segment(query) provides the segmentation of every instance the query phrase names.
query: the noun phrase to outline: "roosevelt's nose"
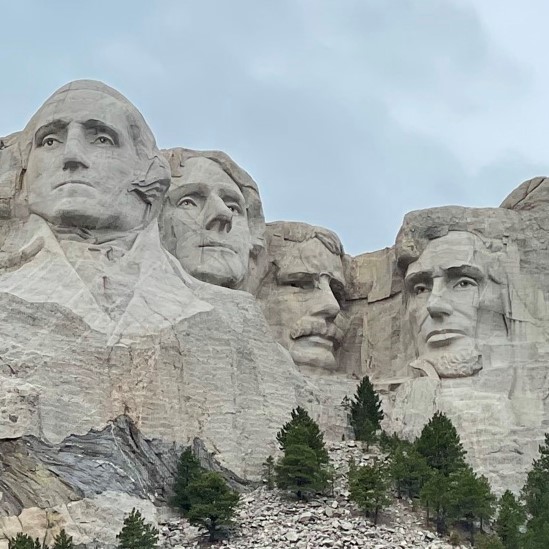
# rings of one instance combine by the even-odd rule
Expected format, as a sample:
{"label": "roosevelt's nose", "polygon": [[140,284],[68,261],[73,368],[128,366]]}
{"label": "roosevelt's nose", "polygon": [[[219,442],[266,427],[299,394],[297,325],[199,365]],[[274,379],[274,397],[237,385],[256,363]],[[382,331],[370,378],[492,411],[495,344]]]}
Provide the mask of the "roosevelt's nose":
{"label": "roosevelt's nose", "polygon": [[314,310],[313,315],[320,316],[328,320],[334,320],[341,310],[340,304],[336,298],[330,285],[330,281],[329,277],[321,274],[317,290],[314,297]]}
{"label": "roosevelt's nose", "polygon": [[206,230],[211,230],[221,232],[230,232],[232,228],[232,223],[233,213],[219,196],[212,194],[207,198],[204,208],[204,226]]}
{"label": "roosevelt's nose", "polygon": [[453,309],[452,305],[445,296],[444,293],[443,281],[435,279],[431,293],[427,302],[427,310],[432,318],[438,318],[451,315],[453,313]]}
{"label": "roosevelt's nose", "polygon": [[86,155],[82,138],[76,131],[72,131],[69,129],[67,136],[67,140],[65,144],[63,159],[63,169],[72,171],[81,168],[89,168],[90,163]]}

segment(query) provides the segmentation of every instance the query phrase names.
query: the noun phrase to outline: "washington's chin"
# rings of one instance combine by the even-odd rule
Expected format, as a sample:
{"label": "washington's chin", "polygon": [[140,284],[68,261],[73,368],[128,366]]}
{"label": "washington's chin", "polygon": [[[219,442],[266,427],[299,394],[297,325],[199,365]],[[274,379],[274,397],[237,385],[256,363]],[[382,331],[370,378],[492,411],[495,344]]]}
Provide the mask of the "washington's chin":
{"label": "washington's chin", "polygon": [[289,350],[294,362],[298,366],[302,366],[315,369],[331,371],[335,370],[337,366],[334,353],[334,346],[332,341],[320,336],[308,336],[293,341]]}

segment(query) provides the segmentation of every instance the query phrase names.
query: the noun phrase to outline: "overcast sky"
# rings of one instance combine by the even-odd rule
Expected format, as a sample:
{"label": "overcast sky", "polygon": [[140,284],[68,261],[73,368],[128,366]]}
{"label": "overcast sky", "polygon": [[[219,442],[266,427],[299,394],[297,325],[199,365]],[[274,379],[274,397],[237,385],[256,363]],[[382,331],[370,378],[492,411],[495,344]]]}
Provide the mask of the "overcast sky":
{"label": "overcast sky", "polygon": [[347,251],[353,255],[391,245],[406,211],[442,205],[497,206],[516,185],[534,176],[549,174],[549,70],[547,36],[549,4],[546,0],[252,0],[121,0],[67,1],[20,0],[2,3],[0,10],[0,136],[21,129],[41,103],[62,84],[78,78],[100,79],[122,92],[143,112],[161,147],[181,146],[225,151],[254,177],[260,188],[267,220],[299,220],[328,227],[339,234]]}

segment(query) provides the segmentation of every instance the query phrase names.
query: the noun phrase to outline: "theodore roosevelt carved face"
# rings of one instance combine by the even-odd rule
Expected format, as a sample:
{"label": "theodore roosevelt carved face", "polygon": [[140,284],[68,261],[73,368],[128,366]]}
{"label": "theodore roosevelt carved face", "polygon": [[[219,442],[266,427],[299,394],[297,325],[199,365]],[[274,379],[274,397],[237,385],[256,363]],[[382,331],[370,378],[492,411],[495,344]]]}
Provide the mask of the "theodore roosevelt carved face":
{"label": "theodore roosevelt carved face", "polygon": [[327,230],[302,223],[280,223],[267,224],[267,236],[270,271],[261,287],[258,297],[277,341],[288,349],[296,365],[328,370],[336,369],[335,352],[341,341],[342,334],[335,321],[340,312],[344,286],[342,259],[343,252],[341,244],[335,234]]}
{"label": "theodore roosevelt carved face", "polygon": [[443,237],[430,241],[418,260],[409,265],[405,278],[408,319],[415,337],[418,357],[430,360],[441,377],[460,377],[473,374],[481,368],[478,358],[477,344],[484,332],[489,332],[490,326],[482,326],[481,315],[483,308],[494,309],[493,302],[498,292],[494,290],[495,281],[490,276],[491,255],[480,238],[472,233],[454,230]]}

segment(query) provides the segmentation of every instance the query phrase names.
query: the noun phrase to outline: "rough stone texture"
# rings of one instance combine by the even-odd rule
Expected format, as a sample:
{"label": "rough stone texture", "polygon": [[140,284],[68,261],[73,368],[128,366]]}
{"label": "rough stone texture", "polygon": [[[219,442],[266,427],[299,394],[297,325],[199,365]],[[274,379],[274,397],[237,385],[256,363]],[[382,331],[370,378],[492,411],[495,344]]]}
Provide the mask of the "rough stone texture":
{"label": "rough stone texture", "polygon": [[[334,232],[302,223],[278,222],[265,226],[257,184],[223,152],[180,149],[159,152],[151,131],[136,108],[119,93],[98,82],[78,81],[61,88],[41,107],[23,131],[0,139],[0,530],[0,542],[20,529],[38,535],[64,527],[82,545],[112,545],[125,513],[138,506],[151,519],[164,514],[177,454],[190,443],[207,468],[220,471],[234,487],[245,491],[258,476],[263,459],[276,452],[275,435],[297,403],[306,407],[331,441],[351,436],[342,399],[353,394],[360,377],[369,375],[382,395],[387,429],[414,437],[437,409],[454,421],[475,470],[488,476],[496,490],[519,489],[549,422],[549,187],[546,178],[535,178],[521,185],[497,208],[436,208],[407,214],[394,247],[349,258]],[[320,518],[332,519],[337,499],[319,513],[309,509],[291,519],[286,533],[254,509],[251,520],[269,526],[270,546],[349,546],[358,535],[366,543],[372,532],[347,509],[325,533]],[[429,544],[420,536],[402,540],[389,531],[381,543]],[[250,502],[282,509],[277,499],[258,491]],[[243,516],[242,532],[255,529]]]}
{"label": "rough stone texture", "polygon": [[[275,434],[297,403],[314,399],[286,352],[275,342],[252,295],[207,284],[190,277],[160,243],[156,219],[171,173],[142,117],[126,99],[100,83],[83,81],[70,84],[53,94],[14,142],[1,150],[2,166],[18,157],[11,216],[0,227],[0,324],[3,336],[0,345],[0,392],[5,407],[0,415],[0,430],[6,450],[0,513],[11,515],[37,507],[45,511],[68,508],[74,520],[99,521],[103,513],[111,514],[111,524],[96,534],[100,542],[112,542],[114,527],[129,509],[117,504],[109,508],[109,501],[143,498],[161,504],[163,472],[145,482],[140,475],[97,478],[98,461],[83,459],[76,470],[57,456],[75,436],[82,441],[104,431],[120,415],[130,418],[143,439],[178,448],[198,437],[220,466],[248,479],[257,478],[262,460],[275,450]],[[134,467],[158,465],[142,443],[131,459]],[[111,460],[99,468],[115,469],[128,453],[118,445]]]}

